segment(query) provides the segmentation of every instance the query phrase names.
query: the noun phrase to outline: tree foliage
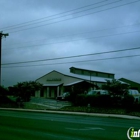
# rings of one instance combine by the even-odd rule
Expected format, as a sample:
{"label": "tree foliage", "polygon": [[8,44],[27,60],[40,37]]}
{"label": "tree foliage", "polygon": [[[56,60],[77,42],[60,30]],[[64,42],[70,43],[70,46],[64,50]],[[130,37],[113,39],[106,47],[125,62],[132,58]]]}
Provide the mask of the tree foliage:
{"label": "tree foliage", "polygon": [[42,88],[42,84],[39,83],[34,81],[30,81],[28,82],[22,82],[18,83],[12,87],[10,87],[11,92],[13,92],[14,96],[15,96],[19,99],[26,102],[29,101],[31,96],[36,90],[40,90]]}
{"label": "tree foliage", "polygon": [[9,107],[7,108],[15,107],[13,108],[17,107],[15,102],[10,99],[7,97],[9,94],[9,92],[7,88],[3,86],[0,86],[0,107]]}
{"label": "tree foliage", "polygon": [[108,90],[111,96],[114,97],[120,96],[124,96],[128,94],[129,85],[127,84],[122,83],[118,80],[115,79],[111,80],[107,80],[106,86],[105,84],[104,86],[103,84],[102,89],[107,90]]}

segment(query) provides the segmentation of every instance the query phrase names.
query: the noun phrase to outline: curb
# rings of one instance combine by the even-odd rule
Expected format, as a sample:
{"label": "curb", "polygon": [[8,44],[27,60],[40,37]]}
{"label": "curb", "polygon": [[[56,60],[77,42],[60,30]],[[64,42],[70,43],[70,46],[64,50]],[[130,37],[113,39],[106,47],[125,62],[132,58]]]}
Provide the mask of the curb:
{"label": "curb", "polygon": [[29,112],[33,112],[46,113],[62,114],[73,115],[81,115],[88,116],[103,117],[109,117],[116,118],[129,119],[133,119],[140,120],[140,117],[127,115],[112,114],[107,114],[93,113],[89,113],[79,112],[75,112],[61,111],[46,110],[40,110],[26,109],[12,108],[0,108],[0,110],[15,111]]}

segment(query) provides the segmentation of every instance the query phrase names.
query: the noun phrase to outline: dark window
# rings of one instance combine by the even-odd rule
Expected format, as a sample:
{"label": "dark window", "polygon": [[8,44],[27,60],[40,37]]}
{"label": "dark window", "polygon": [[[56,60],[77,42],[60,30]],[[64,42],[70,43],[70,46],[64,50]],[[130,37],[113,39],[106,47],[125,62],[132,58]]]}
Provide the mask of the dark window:
{"label": "dark window", "polygon": [[81,70],[81,74],[85,75],[84,74],[84,70]]}
{"label": "dark window", "polygon": [[75,69],[71,68],[70,71],[71,73],[75,73]]}

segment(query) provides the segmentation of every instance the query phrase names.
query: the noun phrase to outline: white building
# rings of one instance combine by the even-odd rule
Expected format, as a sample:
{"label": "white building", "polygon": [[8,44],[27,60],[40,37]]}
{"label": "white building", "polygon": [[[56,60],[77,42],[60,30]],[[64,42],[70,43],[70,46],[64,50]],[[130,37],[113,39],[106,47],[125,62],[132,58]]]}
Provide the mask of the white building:
{"label": "white building", "polygon": [[[99,88],[104,84],[106,83],[106,79],[108,80],[112,80],[110,79],[114,78],[114,74],[100,72],[94,71],[90,71],[90,75],[89,75],[86,73],[90,70],[85,70],[77,68],[72,67],[72,71],[75,71],[75,73],[64,74],[60,72],[54,70],[37,79],[36,81],[42,84],[43,84],[43,89],[40,91],[36,91],[35,93],[35,97],[53,98],[57,98],[56,97],[61,95],[65,92],[74,90],[75,89],[79,89],[79,91],[84,93],[84,91],[86,91],[90,88]],[[80,75],[80,69],[82,73]],[[99,76],[102,75],[103,77]],[[78,74],[76,72],[77,70]],[[70,70],[71,72],[71,67]],[[91,73],[93,72],[93,74]]]}

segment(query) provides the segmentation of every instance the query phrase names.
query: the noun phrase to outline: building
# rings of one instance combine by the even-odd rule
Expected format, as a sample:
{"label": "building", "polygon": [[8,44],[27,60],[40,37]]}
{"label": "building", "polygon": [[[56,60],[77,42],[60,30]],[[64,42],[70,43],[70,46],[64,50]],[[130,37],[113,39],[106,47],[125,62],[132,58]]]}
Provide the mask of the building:
{"label": "building", "polygon": [[128,83],[130,85],[130,89],[134,89],[139,91],[140,94],[140,83],[135,82],[131,80],[124,78],[120,78],[119,80],[123,82]]}
{"label": "building", "polygon": [[73,67],[71,67],[70,70],[70,72],[76,74],[80,75],[84,75],[92,77],[92,76],[96,77],[109,78],[114,79],[115,74],[104,72],[90,70],[84,69]]}
{"label": "building", "polygon": [[[54,70],[37,79],[36,81],[44,85],[41,91],[36,91],[35,93],[35,97],[53,98],[57,98],[56,97],[61,95],[65,92],[72,91],[75,89],[78,89],[78,92],[83,93],[89,89],[93,88],[94,89],[101,88],[102,85],[106,83],[106,80],[112,80],[110,79],[114,78],[114,74],[101,72],[88,70],[76,68],[75,67],[71,67],[70,69],[70,73],[69,74],[65,74]],[[90,74],[87,73],[90,72]],[[80,72],[81,69],[81,74]],[[78,71],[78,75],[77,73]]]}

